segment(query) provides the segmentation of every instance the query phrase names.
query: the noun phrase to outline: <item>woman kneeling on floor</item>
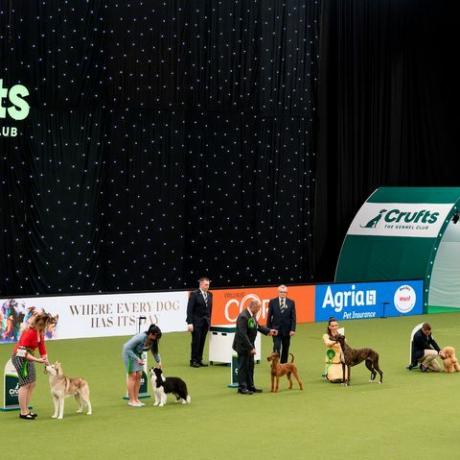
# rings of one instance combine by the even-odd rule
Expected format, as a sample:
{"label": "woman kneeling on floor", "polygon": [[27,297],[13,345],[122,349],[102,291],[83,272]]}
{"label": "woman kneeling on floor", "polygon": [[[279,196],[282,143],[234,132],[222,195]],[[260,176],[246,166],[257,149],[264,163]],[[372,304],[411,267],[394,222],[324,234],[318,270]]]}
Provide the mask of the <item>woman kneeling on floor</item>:
{"label": "woman kneeling on floor", "polygon": [[336,340],[337,336],[340,335],[338,331],[339,325],[335,318],[331,317],[328,322],[327,331],[323,336],[323,341],[327,348],[325,362],[325,368],[323,377],[332,383],[341,383],[343,380],[343,371],[341,361],[341,349],[340,345]]}

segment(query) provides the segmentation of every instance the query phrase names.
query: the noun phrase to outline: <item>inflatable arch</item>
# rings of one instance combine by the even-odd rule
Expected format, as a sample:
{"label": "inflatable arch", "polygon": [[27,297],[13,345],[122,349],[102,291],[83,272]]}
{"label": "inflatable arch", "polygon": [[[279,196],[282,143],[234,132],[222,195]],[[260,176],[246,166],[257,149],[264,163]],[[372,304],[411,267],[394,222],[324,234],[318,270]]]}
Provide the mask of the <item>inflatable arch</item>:
{"label": "inflatable arch", "polygon": [[349,228],[343,243],[336,268],[335,282],[382,281],[395,280],[420,279],[424,281],[424,304],[426,312],[432,312],[460,310],[460,224],[459,220],[460,198],[460,188],[436,187],[419,188],[415,187],[382,187],[375,190],[358,211]]}

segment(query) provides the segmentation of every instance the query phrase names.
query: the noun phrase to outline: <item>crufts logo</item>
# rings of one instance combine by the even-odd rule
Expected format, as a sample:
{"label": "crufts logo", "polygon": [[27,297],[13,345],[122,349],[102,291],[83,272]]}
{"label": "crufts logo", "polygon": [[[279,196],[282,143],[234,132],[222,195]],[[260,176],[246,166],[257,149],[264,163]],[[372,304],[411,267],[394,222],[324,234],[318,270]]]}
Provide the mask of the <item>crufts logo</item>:
{"label": "crufts logo", "polygon": [[416,301],[416,294],[414,290],[411,286],[407,285],[402,285],[397,288],[394,295],[394,303],[395,307],[399,312],[404,314],[408,313],[412,310],[415,305]]}
{"label": "crufts logo", "polygon": [[386,209],[382,209],[377,216],[376,216],[370,220],[368,222],[366,225],[361,225],[362,228],[375,228],[382,217],[382,214],[387,211]]}
{"label": "crufts logo", "polygon": [[10,396],[13,397],[18,397],[19,391],[19,383],[16,383],[15,387],[8,390]]}
{"label": "crufts logo", "polygon": [[[3,85],[3,79],[0,79],[0,120],[11,118],[16,121],[24,120],[28,115],[30,111],[30,106],[25,99],[29,94],[28,88],[20,84],[16,84],[9,89]],[[17,127],[13,126],[6,126],[0,125],[0,137],[16,137],[18,133]]]}
{"label": "crufts logo", "polygon": [[364,225],[359,225],[363,228],[376,228],[381,219],[387,224],[410,224],[414,223],[433,224],[436,222],[439,216],[439,212],[431,212],[428,210],[423,209],[419,211],[402,211],[398,209],[392,209],[388,211],[382,208],[376,216],[371,219]]}

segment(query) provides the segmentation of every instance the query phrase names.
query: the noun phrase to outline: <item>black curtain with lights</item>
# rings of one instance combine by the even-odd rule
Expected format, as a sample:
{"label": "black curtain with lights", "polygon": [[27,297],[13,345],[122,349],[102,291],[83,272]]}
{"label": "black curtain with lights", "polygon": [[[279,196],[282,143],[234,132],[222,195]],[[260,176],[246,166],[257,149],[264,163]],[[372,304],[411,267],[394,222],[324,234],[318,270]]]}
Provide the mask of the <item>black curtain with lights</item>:
{"label": "black curtain with lights", "polygon": [[458,30],[460,7],[459,2],[422,0],[416,2],[396,0],[322,0],[322,5],[318,97],[318,153],[315,172],[316,182],[314,228],[314,266],[316,279],[333,279],[335,266],[343,239],[356,212],[369,195],[379,186],[459,186],[460,122],[460,72],[458,64]]}
{"label": "black curtain with lights", "polygon": [[[307,0],[198,0],[134,1],[0,0],[0,229],[0,295],[18,295],[170,289],[194,286],[199,275],[209,275],[215,286],[306,282],[314,278],[313,222],[316,157],[316,116],[320,15],[320,2]],[[15,108],[25,113],[16,94],[20,85],[30,94],[18,97],[30,107],[27,116],[19,121]]]}
{"label": "black curtain with lights", "polygon": [[0,0],[0,295],[10,295],[147,290],[192,287],[203,273],[211,277],[215,286],[331,281],[343,237],[357,209],[373,190],[382,185],[458,186],[460,78],[457,62],[458,2],[444,0],[411,2],[396,0],[166,0],[161,2],[90,0]]}

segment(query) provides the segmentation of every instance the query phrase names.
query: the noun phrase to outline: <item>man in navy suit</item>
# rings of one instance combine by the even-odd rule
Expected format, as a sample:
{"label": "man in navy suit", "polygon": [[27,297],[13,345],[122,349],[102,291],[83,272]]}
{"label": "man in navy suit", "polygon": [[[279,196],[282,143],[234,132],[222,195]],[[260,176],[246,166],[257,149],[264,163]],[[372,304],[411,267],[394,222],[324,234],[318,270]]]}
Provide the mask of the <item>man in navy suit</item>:
{"label": "man in navy suit", "polygon": [[270,300],[269,305],[267,323],[267,328],[277,330],[278,334],[273,337],[273,351],[280,354],[280,363],[287,363],[291,337],[295,334],[296,326],[296,317],[295,302],[287,297],[288,288],[284,285],[280,285],[278,288],[278,297]]}
{"label": "man in navy suit", "polygon": [[202,362],[203,353],[206,336],[210,326],[212,311],[212,294],[209,290],[210,280],[206,277],[199,278],[199,289],[191,293],[189,299],[187,307],[187,316],[186,321],[188,331],[192,333],[191,353],[190,366],[195,368],[208,366]]}

